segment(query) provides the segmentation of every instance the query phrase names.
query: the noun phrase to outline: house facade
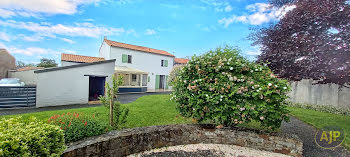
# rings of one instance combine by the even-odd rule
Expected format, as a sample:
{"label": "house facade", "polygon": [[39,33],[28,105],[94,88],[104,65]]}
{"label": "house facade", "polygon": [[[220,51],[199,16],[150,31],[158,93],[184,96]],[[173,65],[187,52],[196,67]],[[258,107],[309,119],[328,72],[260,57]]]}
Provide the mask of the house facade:
{"label": "house facade", "polygon": [[115,75],[122,75],[124,80],[123,84],[120,88],[120,92],[141,92],[145,90],[166,89],[172,88],[167,85],[167,79],[169,74],[172,69],[174,64],[174,60],[175,56],[165,51],[139,46],[112,41],[105,38],[100,48],[99,52],[99,56],[107,60],[113,59],[117,60],[115,62]]}

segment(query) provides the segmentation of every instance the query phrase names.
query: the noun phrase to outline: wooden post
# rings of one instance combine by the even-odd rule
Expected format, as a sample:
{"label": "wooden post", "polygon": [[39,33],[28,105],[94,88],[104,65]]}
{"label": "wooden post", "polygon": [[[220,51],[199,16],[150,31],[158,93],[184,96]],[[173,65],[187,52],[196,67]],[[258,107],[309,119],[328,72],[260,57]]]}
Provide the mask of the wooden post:
{"label": "wooden post", "polygon": [[112,126],[114,126],[113,120],[114,122],[113,117],[113,108],[114,104],[113,106],[114,102],[114,91],[112,87],[112,90],[110,92],[111,96],[110,94],[111,98],[110,101],[110,126],[114,127]]}

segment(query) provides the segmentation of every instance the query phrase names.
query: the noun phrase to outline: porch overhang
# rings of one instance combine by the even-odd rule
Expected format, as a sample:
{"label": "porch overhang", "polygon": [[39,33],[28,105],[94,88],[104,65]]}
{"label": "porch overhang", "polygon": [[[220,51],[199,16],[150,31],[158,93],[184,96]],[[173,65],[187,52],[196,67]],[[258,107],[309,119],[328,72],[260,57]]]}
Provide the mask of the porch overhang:
{"label": "porch overhang", "polygon": [[116,66],[115,69],[115,73],[122,74],[147,74],[149,73],[138,69],[137,69],[124,66]]}

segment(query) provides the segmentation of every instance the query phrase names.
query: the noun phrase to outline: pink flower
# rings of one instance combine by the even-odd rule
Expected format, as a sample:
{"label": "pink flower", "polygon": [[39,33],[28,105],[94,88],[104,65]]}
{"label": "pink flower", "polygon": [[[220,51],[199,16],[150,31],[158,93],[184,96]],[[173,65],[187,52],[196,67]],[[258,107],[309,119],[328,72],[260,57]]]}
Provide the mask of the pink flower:
{"label": "pink flower", "polygon": [[264,120],[264,117],[262,116],[261,115],[260,120]]}

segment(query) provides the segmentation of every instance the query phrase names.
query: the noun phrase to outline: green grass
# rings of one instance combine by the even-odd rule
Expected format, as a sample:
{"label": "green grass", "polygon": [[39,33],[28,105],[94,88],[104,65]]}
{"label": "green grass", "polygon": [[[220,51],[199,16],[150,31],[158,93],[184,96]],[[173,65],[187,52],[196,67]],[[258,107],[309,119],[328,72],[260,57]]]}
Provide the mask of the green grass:
{"label": "green grass", "polygon": [[291,115],[292,115],[305,122],[317,128],[321,128],[329,125],[336,126],[343,128],[343,129],[345,133],[345,140],[343,144],[349,151],[350,149],[350,116],[345,116],[336,114],[321,112],[312,110],[297,108],[293,107],[289,107],[287,108],[291,111]]}
{"label": "green grass", "polygon": [[[159,125],[174,124],[178,124],[191,123],[191,120],[181,117],[175,108],[175,103],[170,100],[170,95],[152,95],[150,96],[146,96],[138,98],[137,100],[131,103],[127,104],[122,104],[122,106],[126,106],[130,109],[128,118],[127,119],[126,128],[141,127],[146,126]],[[96,119],[98,119],[103,122],[108,123],[108,109],[103,106],[98,107],[82,108],[74,109],[58,110],[52,111],[48,111],[32,113],[15,115],[5,116],[1,116],[0,118],[9,118],[18,116],[22,116],[24,118],[29,118],[30,116],[34,116],[40,120],[46,121],[52,116],[57,114],[61,114],[69,112],[78,112],[83,114],[90,115],[95,114]]]}
{"label": "green grass", "polygon": [[[126,125],[126,128],[142,127],[147,126],[157,125],[180,124],[185,124],[192,123],[192,121],[179,115],[175,108],[175,103],[169,100],[171,95],[151,95],[138,98],[137,100],[131,103],[122,105],[129,108],[130,110]],[[350,117],[334,114],[292,107],[288,107],[292,115],[305,122],[316,127],[317,128],[321,128],[325,126],[332,125],[338,126],[343,128],[345,132],[346,136],[350,136]],[[108,109],[103,106],[98,107],[84,108],[40,112],[27,114],[4,116],[0,117],[11,118],[9,117],[21,116],[25,118],[32,116],[34,116],[41,120],[46,121],[52,116],[56,114],[61,114],[69,112],[77,112],[89,115],[95,114],[96,118],[103,122],[108,123]],[[239,126],[264,130],[259,123],[254,121],[247,124],[241,124],[237,126]],[[350,151],[350,137],[348,137],[343,144]]]}

